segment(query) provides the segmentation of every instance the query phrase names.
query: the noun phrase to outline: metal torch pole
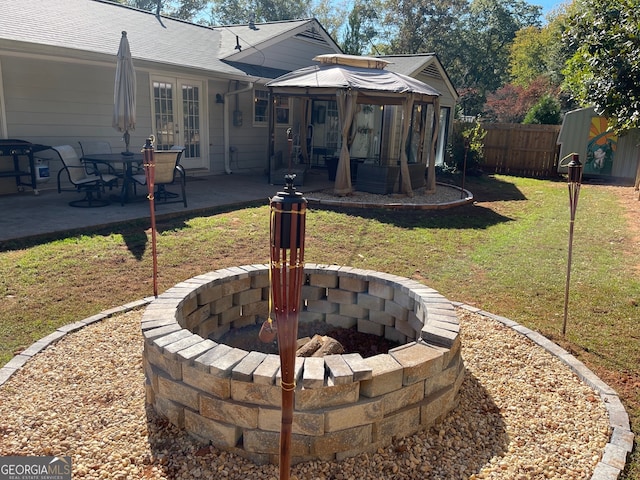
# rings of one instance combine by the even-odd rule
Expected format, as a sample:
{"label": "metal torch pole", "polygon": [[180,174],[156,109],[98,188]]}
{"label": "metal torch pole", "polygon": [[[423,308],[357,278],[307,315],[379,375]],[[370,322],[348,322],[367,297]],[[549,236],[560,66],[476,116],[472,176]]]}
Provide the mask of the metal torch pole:
{"label": "metal torch pole", "polygon": [[564,304],[564,315],[562,333],[565,334],[567,322],[569,290],[572,258],[572,249],[575,217],[576,213],[580,188],[581,184],[582,172],[583,167],[579,160],[579,156],[575,153],[568,165],[568,186],[569,194],[570,216],[569,244],[568,249],[568,259],[566,280]]}
{"label": "metal torch pole", "polygon": [[154,150],[152,142],[152,138],[148,138],[143,149],[143,163],[148,191],[148,197],[150,204],[150,217],[151,223],[152,245],[153,277],[153,292],[155,297],[158,297],[157,276],[157,262],[156,239],[155,205],[154,200],[155,176],[155,165]]}
{"label": "metal torch pole", "polygon": [[281,369],[282,413],[280,439],[280,480],[290,479],[292,425],[293,421],[295,382],[295,358],[298,327],[298,311],[300,304],[304,262],[304,251],[306,200],[293,187],[295,175],[287,175],[285,191],[281,192],[271,199],[270,207],[271,293],[276,319],[276,327],[279,349]]}

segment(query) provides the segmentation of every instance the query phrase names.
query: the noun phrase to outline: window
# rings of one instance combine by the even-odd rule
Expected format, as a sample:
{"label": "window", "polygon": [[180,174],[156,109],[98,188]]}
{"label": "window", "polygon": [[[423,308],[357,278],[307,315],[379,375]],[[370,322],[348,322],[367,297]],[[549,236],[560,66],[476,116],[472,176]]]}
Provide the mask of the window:
{"label": "window", "polygon": [[269,95],[267,91],[261,90],[255,90],[254,101],[254,121],[257,123],[266,123],[268,120],[268,101]]}
{"label": "window", "polygon": [[[262,90],[255,90],[254,99],[254,122],[257,124],[261,123],[265,125],[268,121],[268,113],[269,92]],[[274,96],[275,119],[276,125],[291,125],[290,110],[290,99],[286,96],[279,96]]]}

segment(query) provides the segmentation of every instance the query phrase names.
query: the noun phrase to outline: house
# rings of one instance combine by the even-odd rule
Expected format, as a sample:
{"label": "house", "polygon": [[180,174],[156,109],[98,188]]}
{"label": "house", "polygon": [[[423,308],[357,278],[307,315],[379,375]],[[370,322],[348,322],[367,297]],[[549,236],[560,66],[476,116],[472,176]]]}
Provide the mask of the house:
{"label": "house", "polygon": [[[182,162],[190,175],[240,172],[263,175],[268,167],[268,90],[264,84],[282,74],[313,64],[312,58],[318,55],[340,53],[340,48],[315,19],[226,26],[207,27],[100,0],[67,0],[60,2],[41,0],[3,0],[0,21],[0,138],[13,138],[46,145],[71,144],[80,152],[78,142],[94,140],[108,141],[116,152],[125,149],[121,134],[112,128],[114,80],[117,52],[122,30],[127,32],[137,78],[137,125],[131,136],[131,149],[142,147],[146,138],[154,134],[158,150],[175,144],[187,147]],[[451,118],[457,95],[435,55],[386,57],[394,62],[391,66],[429,83],[443,93],[442,110]],[[294,99],[278,99],[275,141],[279,149],[287,151],[286,131],[290,128],[299,136],[299,114]],[[11,193],[17,188],[11,178],[0,178],[0,193]],[[319,149],[326,137],[313,139]],[[50,167],[53,174],[61,167],[54,162]]]}

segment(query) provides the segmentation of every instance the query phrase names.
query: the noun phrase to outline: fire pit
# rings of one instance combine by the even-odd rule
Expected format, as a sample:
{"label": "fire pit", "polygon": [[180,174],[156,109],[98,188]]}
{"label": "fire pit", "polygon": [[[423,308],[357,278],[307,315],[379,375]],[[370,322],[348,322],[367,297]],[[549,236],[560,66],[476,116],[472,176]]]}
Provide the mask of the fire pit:
{"label": "fire pit", "polygon": [[[291,454],[293,463],[315,459],[336,460],[375,450],[436,423],[456,405],[456,396],[465,374],[460,352],[459,324],[452,304],[436,291],[410,279],[378,272],[347,267],[305,264],[299,323],[321,321],[335,326],[380,336],[401,345],[385,353],[363,358],[357,353],[319,357],[297,358],[295,401]],[[172,423],[205,442],[250,459],[257,464],[278,462],[281,396],[278,355],[243,350],[218,342],[230,330],[262,323],[268,313],[269,265],[249,265],[220,270],[192,278],[169,289],[148,305],[142,320],[142,329],[145,340],[143,360],[147,381],[147,402]]]}

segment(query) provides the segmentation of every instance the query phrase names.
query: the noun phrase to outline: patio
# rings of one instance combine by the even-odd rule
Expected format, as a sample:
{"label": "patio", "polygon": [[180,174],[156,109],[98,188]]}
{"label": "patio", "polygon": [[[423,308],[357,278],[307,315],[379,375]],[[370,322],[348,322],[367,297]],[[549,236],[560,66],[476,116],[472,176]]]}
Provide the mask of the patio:
{"label": "patio", "polygon": [[[39,195],[35,195],[27,188],[24,192],[0,196],[0,209],[4,212],[0,218],[0,242],[28,237],[59,233],[89,227],[98,227],[125,221],[150,217],[150,212],[143,188],[139,187],[137,199],[122,206],[116,197],[109,206],[97,208],[72,208],[67,202],[82,195],[72,192],[57,193],[54,180],[46,184],[39,184]],[[182,203],[156,203],[156,214],[158,218],[182,215],[186,213],[263,201],[266,205],[270,197],[283,188],[284,178],[281,184],[269,184],[266,175],[236,173],[231,175],[187,176],[188,207],[184,208]],[[335,182],[329,180],[325,169],[311,169],[306,172],[304,185],[296,189],[305,195],[311,205],[321,205],[330,207],[345,206],[357,208],[432,209],[448,208],[473,202],[473,193],[466,191],[461,196],[459,187],[439,186],[436,194],[417,194],[412,197],[401,195],[375,195],[356,191],[352,196],[338,198],[325,191],[332,191]],[[118,196],[117,189],[106,194]]]}
{"label": "patio", "polygon": [[[7,195],[0,195],[0,209],[4,213],[0,217],[0,242],[9,240],[60,232],[89,227],[97,227],[119,222],[150,217],[149,204],[140,188],[138,190],[138,199],[121,207],[119,200],[113,200],[109,206],[98,208],[73,208],[68,205],[69,201],[82,195],[72,192],[57,193],[54,177],[48,183],[40,186],[40,195],[35,195],[28,189],[22,193]],[[230,175],[200,176],[187,176],[188,209],[180,203],[163,204],[159,201],[156,205],[156,217],[180,215],[186,213],[262,200],[267,205],[268,198],[274,195],[284,185],[270,185],[265,176],[234,173]],[[329,188],[333,183],[328,181],[325,170],[315,170],[305,178],[305,185],[299,190],[305,193]]]}

